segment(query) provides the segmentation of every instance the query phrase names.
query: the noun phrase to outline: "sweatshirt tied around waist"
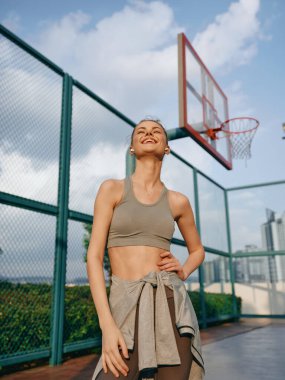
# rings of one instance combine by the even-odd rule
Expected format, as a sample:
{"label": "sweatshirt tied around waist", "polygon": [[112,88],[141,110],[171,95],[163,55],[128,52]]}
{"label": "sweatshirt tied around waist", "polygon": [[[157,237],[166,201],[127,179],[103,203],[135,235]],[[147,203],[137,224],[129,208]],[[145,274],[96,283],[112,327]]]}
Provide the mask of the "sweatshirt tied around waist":
{"label": "sweatshirt tied around waist", "polygon": [[[201,345],[198,321],[191,301],[185,287],[184,283],[175,272],[165,271],[152,271],[143,277],[137,280],[124,280],[112,274],[109,301],[110,309],[115,322],[123,335],[127,348],[132,350],[134,346],[135,323],[136,309],[139,300],[138,313],[139,311],[138,326],[138,363],[139,371],[155,368],[159,365],[170,365],[181,364],[180,358],[176,342],[174,333],[164,285],[168,286],[173,292],[175,308],[175,323],[181,336],[191,334],[191,351],[193,358],[191,369],[189,376],[189,380],[203,380],[205,372],[201,349]],[[92,380],[96,380],[96,377],[102,368],[102,355],[98,362],[93,375]],[[153,287],[157,287],[154,304]],[[149,376],[148,374],[147,380],[153,380]]]}

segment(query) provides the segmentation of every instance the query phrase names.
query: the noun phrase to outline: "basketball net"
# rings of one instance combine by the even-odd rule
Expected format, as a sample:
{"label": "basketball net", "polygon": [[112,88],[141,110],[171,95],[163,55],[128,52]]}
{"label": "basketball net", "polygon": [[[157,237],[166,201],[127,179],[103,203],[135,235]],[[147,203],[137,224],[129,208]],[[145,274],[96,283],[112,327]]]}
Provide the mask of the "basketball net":
{"label": "basketball net", "polygon": [[[229,138],[230,147],[233,159],[244,159],[247,164],[247,159],[251,158],[251,143],[254,136],[259,125],[259,121],[257,119],[249,117],[238,117],[236,118],[229,119],[222,123],[220,128],[215,130],[211,130],[210,135],[214,132],[215,137],[213,138],[219,139],[225,137]],[[216,132],[223,132],[225,136],[218,136]]]}

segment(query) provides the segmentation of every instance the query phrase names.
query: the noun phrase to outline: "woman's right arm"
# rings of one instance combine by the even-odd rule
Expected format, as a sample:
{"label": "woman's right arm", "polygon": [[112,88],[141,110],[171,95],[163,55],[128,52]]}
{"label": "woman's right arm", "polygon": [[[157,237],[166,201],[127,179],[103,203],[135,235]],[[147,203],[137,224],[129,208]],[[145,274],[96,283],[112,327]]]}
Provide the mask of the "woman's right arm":
{"label": "woman's right arm", "polygon": [[100,326],[103,335],[102,354],[102,361],[104,372],[107,372],[106,363],[110,368],[115,376],[119,374],[114,367],[114,364],[124,374],[128,369],[121,356],[118,349],[118,344],[121,346],[124,356],[128,358],[128,351],[122,335],[115,323],[111,313],[107,297],[103,265],[103,261],[108,233],[113,213],[113,208],[116,202],[115,198],[116,194],[114,181],[112,179],[103,181],[98,190],[94,204],[94,209],[93,222],[91,236],[87,253],[87,274],[91,292],[97,312]]}

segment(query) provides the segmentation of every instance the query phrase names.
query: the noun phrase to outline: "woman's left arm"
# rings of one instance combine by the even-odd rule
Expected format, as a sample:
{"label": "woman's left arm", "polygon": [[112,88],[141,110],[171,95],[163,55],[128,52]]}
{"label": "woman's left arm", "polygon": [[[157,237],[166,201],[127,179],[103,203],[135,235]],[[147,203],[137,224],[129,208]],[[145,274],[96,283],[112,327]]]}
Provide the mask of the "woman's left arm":
{"label": "woman's left arm", "polygon": [[178,275],[183,281],[187,279],[191,273],[197,269],[205,259],[205,252],[198,233],[195,223],[194,215],[188,198],[181,193],[176,193],[176,208],[178,216],[176,219],[177,224],[187,246],[189,256],[182,266],[179,261],[171,252],[167,251],[161,253],[162,260],[158,265],[161,270],[165,270],[176,271]]}

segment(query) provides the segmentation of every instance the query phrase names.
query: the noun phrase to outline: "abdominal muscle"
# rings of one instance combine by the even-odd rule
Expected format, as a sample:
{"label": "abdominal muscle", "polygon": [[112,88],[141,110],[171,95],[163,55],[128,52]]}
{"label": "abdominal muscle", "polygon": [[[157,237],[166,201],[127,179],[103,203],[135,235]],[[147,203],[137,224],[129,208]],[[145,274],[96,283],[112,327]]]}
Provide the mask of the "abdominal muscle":
{"label": "abdominal muscle", "polygon": [[141,278],[151,271],[159,272],[160,270],[158,264],[163,258],[159,255],[166,250],[161,248],[148,246],[118,246],[108,248],[109,257],[112,271],[112,275],[113,274],[125,280],[136,280]]}

